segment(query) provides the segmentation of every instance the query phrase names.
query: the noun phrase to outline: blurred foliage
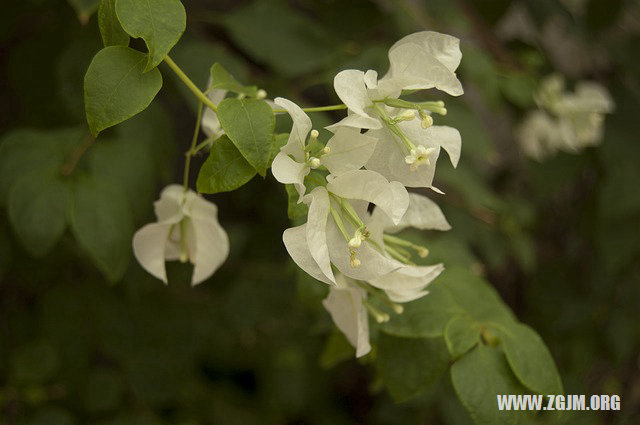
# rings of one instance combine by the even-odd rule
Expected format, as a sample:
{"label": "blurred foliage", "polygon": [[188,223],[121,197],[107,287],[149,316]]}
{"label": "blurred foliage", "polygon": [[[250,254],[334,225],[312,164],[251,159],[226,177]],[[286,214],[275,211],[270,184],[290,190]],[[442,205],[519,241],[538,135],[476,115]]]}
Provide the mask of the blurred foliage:
{"label": "blurred foliage", "polygon": [[[466,350],[465,327],[446,326],[450,337],[408,340],[385,328],[378,336],[378,367],[359,363],[320,305],[325,289],[295,269],[279,241],[286,226],[287,193],[270,177],[257,177],[238,191],[214,196],[233,246],[229,261],[206,284],[189,289],[190,266],[170,264],[168,288],[149,276],[131,259],[130,238],[115,238],[109,226],[125,235],[152,218],[151,205],[162,185],[179,179],[195,116],[196,101],[162,64],[165,88],[147,112],[102,134],[95,144],[86,147],[82,81],[91,58],[100,47],[95,1],[26,0],[7,3],[0,18],[0,205],[0,422],[10,424],[350,424],[470,424],[454,392],[473,387],[464,380],[479,379],[491,386],[492,375],[471,375],[460,362],[450,378],[443,374],[448,350]],[[463,58],[460,74],[466,93],[462,98],[446,98],[448,115],[435,122],[459,128],[463,138],[463,156],[457,171],[442,160],[435,184],[447,193],[438,199],[454,229],[444,234],[407,234],[430,248],[430,261],[443,261],[449,269],[434,285],[460,272],[485,275],[518,318],[540,332],[556,361],[567,394],[620,394],[623,408],[618,412],[567,412],[560,416],[529,417],[525,423],[640,424],[640,236],[640,174],[637,112],[640,99],[640,5],[632,0],[420,1],[367,0],[217,1],[186,1],[187,31],[171,55],[201,88],[205,86],[210,66],[218,61],[238,79],[266,89],[270,97],[283,96],[311,106],[336,103],[330,82],[337,71],[348,68],[387,70],[386,49],[408,32],[427,29],[454,34],[462,39]],[[522,157],[511,129],[533,104],[530,97],[540,78],[557,70],[572,79],[595,79],[610,88],[618,109],[606,120],[605,142],[578,155],[561,154],[541,164]],[[483,345],[477,345],[472,356],[517,383]],[[385,361],[398,362],[416,353],[425,366],[416,370],[385,369]],[[339,116],[313,115],[318,128]],[[23,215],[24,204],[41,205],[37,214]],[[380,383],[384,380],[393,397],[412,400],[396,404]]]}

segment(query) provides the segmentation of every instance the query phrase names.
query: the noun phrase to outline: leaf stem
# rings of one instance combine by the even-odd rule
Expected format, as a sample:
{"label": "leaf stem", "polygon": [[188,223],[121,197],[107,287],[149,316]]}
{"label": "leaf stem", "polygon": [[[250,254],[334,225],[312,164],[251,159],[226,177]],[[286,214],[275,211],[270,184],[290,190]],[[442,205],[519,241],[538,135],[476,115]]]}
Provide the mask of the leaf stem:
{"label": "leaf stem", "polygon": [[168,55],[163,59],[167,64],[193,93],[198,99],[208,107],[217,113],[217,106],[199,89]]}
{"label": "leaf stem", "polygon": [[[347,106],[343,104],[338,104],[336,105],[329,105],[325,106],[315,107],[302,108],[303,111],[308,112],[320,112],[327,111],[342,110],[347,109]],[[281,113],[288,112],[284,109],[273,109],[274,114],[275,113]]]}
{"label": "leaf stem", "polygon": [[191,143],[190,148],[185,154],[185,163],[183,179],[183,185],[185,192],[188,190],[189,176],[191,159],[193,155],[197,152],[196,147],[201,122],[203,106],[202,102],[198,102],[198,108],[196,122],[194,132]]}
{"label": "leaf stem", "polygon": [[78,146],[77,145],[70,155],[68,160],[63,164],[60,170],[60,173],[65,176],[69,175],[73,172],[80,160],[92,144],[94,143],[95,139],[89,132]]}

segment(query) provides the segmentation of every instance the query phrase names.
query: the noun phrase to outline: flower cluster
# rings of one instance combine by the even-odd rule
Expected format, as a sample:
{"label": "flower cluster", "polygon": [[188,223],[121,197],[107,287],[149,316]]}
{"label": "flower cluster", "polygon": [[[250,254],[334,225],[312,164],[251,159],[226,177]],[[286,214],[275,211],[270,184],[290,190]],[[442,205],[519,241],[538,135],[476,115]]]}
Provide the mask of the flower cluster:
{"label": "flower cluster", "polygon": [[358,357],[370,352],[368,315],[380,323],[391,318],[380,306],[386,304],[395,314],[403,313],[401,304],[425,296],[427,287],[443,270],[443,264],[419,266],[411,258],[428,256],[427,249],[394,234],[406,228],[448,230],[450,226],[437,205],[425,196],[407,192],[407,187],[433,188],[432,183],[440,150],[444,149],[455,167],[460,157],[461,139],[458,131],[450,127],[434,125],[433,114],[447,114],[443,101],[419,102],[401,99],[402,92],[436,88],[456,97],[464,92],[454,72],[462,59],[457,38],[433,32],[421,32],[405,37],[392,46],[389,52],[390,70],[380,79],[375,71],[344,70],[334,78],[334,90],[349,110],[346,118],[326,128],[334,134],[324,146],[318,142],[318,131],[312,129],[312,122],[302,109],[289,100],[278,98],[274,102],[291,116],[293,123],[289,138],[273,161],[272,173],[279,182],[294,185],[301,201],[309,207],[306,224],[284,230],[283,240],[287,250],[296,264],[311,276],[330,285],[330,293],[323,303],[336,324],[355,348]]}
{"label": "flower cluster", "polygon": [[606,89],[597,83],[585,81],[578,82],[573,93],[566,91],[565,82],[560,75],[551,75],[543,81],[535,98],[539,109],[530,113],[516,131],[516,135],[525,154],[533,159],[540,160],[555,153],[560,150],[572,153],[576,153],[583,148],[599,144],[603,136],[604,114],[613,112],[614,103]]}
{"label": "flower cluster", "polygon": [[[455,96],[464,93],[455,73],[461,59],[458,38],[433,32],[420,32],[401,39],[389,49],[390,70],[380,79],[375,71],[344,70],[334,78],[335,91],[349,111],[345,118],[326,128],[333,134],[325,145],[319,141],[319,132],[303,109],[287,99],[277,97],[271,104],[273,109],[287,112],[293,123],[287,142],[273,159],[271,170],[277,181],[295,187],[298,203],[303,203],[309,208],[306,224],[284,230],[283,240],[287,250],[296,264],[315,279],[330,285],[330,293],[323,303],[338,327],[356,348],[356,356],[362,356],[369,352],[369,314],[379,323],[389,320],[388,309],[399,315],[404,310],[400,304],[425,296],[428,286],[443,270],[443,264],[420,266],[412,260],[428,256],[428,250],[395,234],[406,228],[448,230],[450,226],[439,207],[427,197],[407,191],[407,187],[429,188],[439,192],[432,184],[439,153],[444,148],[455,167],[460,157],[461,139],[458,131],[450,127],[434,125],[434,114],[443,115],[447,112],[443,101],[414,101],[401,98],[404,93],[434,88]],[[185,184],[166,187],[154,207],[158,222],[143,226],[134,236],[133,247],[137,259],[146,270],[166,283],[165,260],[191,261],[194,265],[192,284],[197,284],[211,276],[227,257],[229,249],[227,235],[218,223],[216,206],[187,188]],[[209,141],[225,133],[214,109],[206,109],[201,125]],[[214,107],[226,97],[227,91],[217,88],[207,91],[208,99]]]}

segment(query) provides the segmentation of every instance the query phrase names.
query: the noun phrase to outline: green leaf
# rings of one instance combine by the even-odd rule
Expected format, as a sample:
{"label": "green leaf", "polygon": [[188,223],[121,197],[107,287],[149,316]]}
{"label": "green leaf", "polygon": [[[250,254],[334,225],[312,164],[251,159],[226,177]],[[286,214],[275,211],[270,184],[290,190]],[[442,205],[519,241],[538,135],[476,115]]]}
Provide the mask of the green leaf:
{"label": "green leaf", "polygon": [[122,193],[103,181],[85,178],[78,181],[74,187],[73,200],[69,213],[69,222],[72,230],[79,244],[86,252],[98,269],[111,281],[118,281],[124,273],[128,264],[131,252],[131,239],[133,232],[131,213],[127,202]]}
{"label": "green leaf", "polygon": [[256,171],[247,161],[227,136],[223,135],[213,143],[208,157],[200,169],[197,180],[197,192],[210,194],[235,190],[245,184],[255,176]]}
{"label": "green leaf", "polygon": [[130,38],[128,34],[122,27],[116,14],[115,6],[116,0],[102,0],[98,9],[98,20],[101,36],[105,47],[115,45],[128,46],[129,44]]}
{"label": "green leaf", "polygon": [[243,85],[238,81],[219,63],[215,63],[211,68],[210,73],[212,82],[210,88],[211,90],[216,89],[225,90],[245,95],[251,97],[255,97],[257,92],[257,86],[247,86]]}
{"label": "green leaf", "polygon": [[156,69],[144,74],[144,65],[147,55],[124,46],[110,46],[102,49],[93,59],[85,76],[85,108],[87,119],[91,132],[95,137],[101,131],[128,119],[146,109],[162,86],[162,78],[160,72]]}
{"label": "green leaf", "polygon": [[[394,315],[390,321],[381,325],[385,332],[400,337],[412,337],[416,338],[435,337],[443,335],[445,327],[452,317],[463,314],[464,310],[460,307],[441,279],[438,279],[429,286],[429,293],[425,296],[417,300],[404,304],[403,303],[404,311],[401,315]],[[443,274],[449,273],[446,269]]]}
{"label": "green leaf", "polygon": [[265,175],[269,164],[275,120],[273,112],[270,106],[262,100],[249,99],[226,98],[218,106],[218,114],[221,125],[227,135],[246,159],[257,171],[261,176]]}
{"label": "green leaf", "polygon": [[449,358],[443,339],[439,337],[433,338],[401,338],[381,332],[378,341],[378,366],[383,380],[393,398],[398,402],[407,400],[421,393],[437,382],[447,369]]}
{"label": "green leaf", "polygon": [[355,351],[353,347],[348,341],[342,332],[339,331],[335,328],[333,328],[331,333],[328,337],[321,355],[320,356],[320,365],[325,369],[330,369],[342,362],[353,358],[355,354]]}
{"label": "green leaf", "polygon": [[517,378],[527,387],[540,394],[563,394],[562,383],[552,356],[540,336],[531,328],[523,324],[512,322],[494,324],[493,328],[498,335],[508,362]]}
{"label": "green leaf", "polygon": [[67,0],[68,2],[75,10],[79,20],[83,25],[87,24],[92,14],[95,13],[99,6],[100,0]]}
{"label": "green leaf", "polygon": [[280,150],[287,142],[289,137],[289,133],[281,133],[274,135],[272,142],[269,163],[272,164],[273,160]]}
{"label": "green leaf", "polygon": [[519,383],[509,368],[502,351],[479,344],[471,351],[456,361],[450,369],[451,378],[456,394],[477,425],[491,425],[514,424],[518,422],[518,412],[512,411],[499,411],[497,404],[497,394],[521,394],[524,389]]}
{"label": "green leaf", "polygon": [[452,267],[446,269],[437,279],[449,292],[458,305],[473,318],[480,322],[484,321],[495,320],[501,321],[508,320],[515,320],[514,315],[504,303],[494,288],[486,281],[469,270],[464,268]]}
{"label": "green leaf", "polygon": [[306,221],[308,213],[308,206],[302,202],[298,203],[299,195],[295,187],[291,184],[286,184],[285,187],[287,194],[288,198],[288,202],[287,213],[289,218],[292,222],[292,224],[297,225],[303,224]]}
{"label": "green leaf", "polygon": [[148,72],[157,66],[165,57],[182,36],[186,26],[186,12],[180,0],[116,0],[116,10],[117,16],[124,30],[134,38],[143,38],[147,46],[149,53],[148,60],[143,72]]}
{"label": "green leaf", "polygon": [[66,213],[70,195],[70,188],[59,179],[59,173],[51,174],[37,170],[21,177],[12,188],[8,201],[8,210],[9,218],[17,236],[27,251],[34,256],[43,256],[51,250],[62,235],[66,226]]}
{"label": "green leaf", "polygon": [[463,355],[476,345],[480,340],[480,328],[478,322],[467,316],[459,315],[451,319],[446,325],[444,334],[445,342],[451,356],[456,357]]}

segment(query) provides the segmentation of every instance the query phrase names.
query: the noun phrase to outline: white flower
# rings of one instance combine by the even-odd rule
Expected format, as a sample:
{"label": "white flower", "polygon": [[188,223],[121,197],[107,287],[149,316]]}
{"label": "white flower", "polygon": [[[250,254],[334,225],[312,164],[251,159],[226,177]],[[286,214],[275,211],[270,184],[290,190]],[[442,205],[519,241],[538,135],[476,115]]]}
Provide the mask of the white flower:
{"label": "white flower", "polygon": [[[438,205],[427,197],[411,192],[409,206],[406,213],[399,223],[394,223],[381,209],[375,208],[368,222],[368,226],[382,230],[382,235],[378,236],[379,242],[385,249],[404,248],[412,249],[421,257],[425,257],[428,253],[427,249],[391,235],[410,227],[422,230],[436,230],[445,231],[451,228]],[[440,264],[425,266],[418,266],[409,264],[380,277],[368,281],[369,284],[384,291],[391,301],[399,303],[409,302],[428,294],[427,287],[444,269],[444,265]]]}
{"label": "white flower", "polygon": [[314,142],[318,136],[317,130],[311,130],[312,126],[311,120],[303,110],[293,102],[283,98],[275,98],[275,104],[287,110],[293,120],[293,124],[287,144],[283,146],[274,159],[272,166],[272,173],[279,182],[286,184],[293,184],[299,194],[300,200],[305,193],[304,178],[311,170],[323,166],[334,175],[339,175],[348,171],[360,169],[368,160],[375,148],[376,139],[362,134],[357,130],[345,127],[338,129],[328,142],[326,146],[317,152],[310,152],[307,140]]}
{"label": "white flower", "polygon": [[210,277],[227,258],[229,251],[229,241],[226,233],[217,220],[217,206],[190,190],[186,191],[179,185],[169,185],[161,192],[160,199],[153,203],[158,222],[145,225],[134,234],[133,241],[133,248],[135,256],[143,268],[166,284],[165,260],[173,260],[190,261],[194,266],[191,284],[196,285]]}
{"label": "white flower", "polygon": [[389,50],[390,70],[381,81],[392,80],[404,81],[401,89],[412,90],[417,90],[435,88],[454,96],[458,96],[463,94],[462,86],[456,76],[455,71],[459,65],[462,57],[459,45],[459,39],[452,36],[431,31],[424,31],[411,34],[396,42]]}
{"label": "white flower", "polygon": [[542,82],[539,90],[535,97],[537,104],[543,110],[530,113],[515,132],[525,154],[535,159],[539,160],[559,150],[575,153],[585,147],[599,144],[603,136],[604,114],[613,112],[614,103],[606,88],[596,83],[583,81],[576,84],[575,92],[571,93],[566,91],[564,79],[558,75],[551,75]]}
{"label": "white flower", "polygon": [[561,130],[556,120],[546,113],[539,110],[535,110],[528,114],[521,124],[518,127],[515,134],[524,153],[528,156],[539,161],[552,154],[556,153],[562,144],[561,134]]}
{"label": "white flower", "polygon": [[367,129],[380,129],[386,124],[383,115],[390,111],[384,107],[384,100],[398,98],[403,90],[416,90],[436,88],[455,96],[463,94],[462,86],[454,73],[461,60],[458,38],[447,35],[428,31],[424,31],[407,36],[395,43],[389,51],[390,68],[387,74],[379,81],[377,72],[372,70],[365,72],[354,70],[345,70],[338,73],[334,79],[334,88],[338,96],[348,108],[349,116],[327,128],[334,129],[340,126],[346,126]]}
{"label": "white flower", "polygon": [[379,140],[373,154],[364,168],[378,172],[389,180],[398,181],[408,187],[431,187],[435,171],[437,159],[442,147],[447,152],[453,166],[457,166],[461,151],[461,137],[459,131],[449,126],[434,126],[424,129],[418,120],[397,123],[397,125],[404,134],[417,145],[407,153],[405,148],[398,143],[394,135],[388,129],[370,130],[366,134]]}
{"label": "white flower", "polygon": [[307,224],[285,230],[283,240],[288,251],[294,262],[312,277],[329,284],[335,284],[335,277],[332,269],[332,265],[343,274],[354,279],[365,280],[383,275],[402,266],[399,262],[386,256],[366,240],[371,229],[362,226],[357,222],[367,215],[367,206],[372,203],[385,212],[392,222],[399,223],[409,204],[409,196],[404,187],[398,182],[388,182],[385,178],[374,172],[366,170],[353,170],[338,176],[329,176],[327,187],[317,187],[302,199],[309,205]]}
{"label": "white flower", "polygon": [[360,357],[365,355],[370,352],[371,348],[369,340],[369,327],[367,310],[363,302],[367,297],[366,291],[358,286],[354,281],[339,273],[336,277],[336,285],[331,287],[329,295],[323,302],[324,306],[330,314],[336,326],[341,330],[348,340],[356,349],[356,357]]}

